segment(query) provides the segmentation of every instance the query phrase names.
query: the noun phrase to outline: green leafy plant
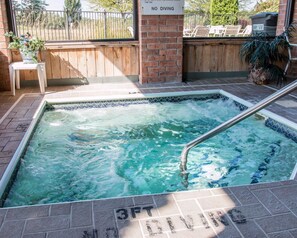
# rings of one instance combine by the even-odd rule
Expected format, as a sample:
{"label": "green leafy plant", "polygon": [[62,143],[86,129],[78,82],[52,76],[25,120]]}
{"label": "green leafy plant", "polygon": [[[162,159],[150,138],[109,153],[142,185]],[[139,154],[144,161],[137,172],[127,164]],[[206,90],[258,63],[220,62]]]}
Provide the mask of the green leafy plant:
{"label": "green leafy plant", "polygon": [[210,8],[211,24],[212,25],[232,25],[237,24],[238,19],[239,5],[238,0],[211,0]]}
{"label": "green leafy plant", "polygon": [[30,33],[27,32],[26,34],[20,36],[16,36],[13,32],[6,32],[5,35],[6,37],[10,37],[12,40],[9,44],[8,48],[11,49],[17,49],[23,54],[26,56],[30,56],[32,57],[34,62],[37,62],[37,52],[45,48],[45,42],[35,37],[32,37]]}
{"label": "green leafy plant", "polygon": [[287,52],[288,52],[289,43],[286,38],[286,36],[290,38],[292,35],[292,33],[295,29],[292,25],[281,34],[273,38],[264,33],[259,33],[252,36],[251,39],[243,43],[240,50],[240,55],[241,59],[245,60],[250,65],[249,74],[249,79],[257,84],[266,84],[270,82],[276,81],[278,84],[283,82],[284,78],[284,71],[279,65],[283,62],[288,60]]}

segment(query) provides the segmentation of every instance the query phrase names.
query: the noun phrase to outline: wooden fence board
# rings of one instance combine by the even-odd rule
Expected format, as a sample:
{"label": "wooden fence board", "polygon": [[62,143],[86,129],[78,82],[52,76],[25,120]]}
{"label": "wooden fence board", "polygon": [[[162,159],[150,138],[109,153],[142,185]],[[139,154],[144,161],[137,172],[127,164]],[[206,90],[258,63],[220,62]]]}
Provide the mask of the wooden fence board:
{"label": "wooden fence board", "polygon": [[81,78],[82,76],[78,69],[78,65],[77,50],[68,50],[68,65],[70,69],[70,78]]}
{"label": "wooden fence board", "polygon": [[52,78],[56,79],[61,78],[61,62],[59,54],[59,51],[54,50],[56,51],[51,51],[50,57],[51,63]]}
{"label": "wooden fence board", "polygon": [[59,54],[61,65],[61,78],[70,78],[70,74],[69,61],[68,51],[64,50],[63,50],[59,52]]}
{"label": "wooden fence board", "polygon": [[105,60],[104,51],[104,47],[99,47],[95,49],[97,50],[95,52],[96,62],[96,73],[97,77],[101,77],[105,76]]}
{"label": "wooden fence board", "polygon": [[96,57],[95,50],[93,49],[85,49],[86,55],[86,62],[87,68],[86,66],[87,72],[87,77],[96,77],[97,74],[96,69]]}
{"label": "wooden fence board", "polygon": [[113,76],[120,76],[124,75],[123,72],[123,63],[122,58],[124,57],[122,47],[118,47],[120,48],[114,48],[113,51],[113,59],[114,59],[113,63],[114,69]]}
{"label": "wooden fence board", "polygon": [[83,77],[88,77],[87,72],[87,67],[86,50],[84,49],[80,50],[77,50],[77,55],[76,53],[77,61],[77,68],[80,73],[82,76]]}
{"label": "wooden fence board", "polygon": [[113,56],[114,58],[113,48],[109,47],[106,47],[105,50],[104,54],[105,58],[105,76],[114,76],[114,61]]}

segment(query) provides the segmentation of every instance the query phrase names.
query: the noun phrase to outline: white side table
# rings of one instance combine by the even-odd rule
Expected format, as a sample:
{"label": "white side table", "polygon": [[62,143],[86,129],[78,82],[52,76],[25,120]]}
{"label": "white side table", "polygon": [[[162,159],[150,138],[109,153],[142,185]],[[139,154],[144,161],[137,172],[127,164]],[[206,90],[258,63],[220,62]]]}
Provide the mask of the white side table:
{"label": "white side table", "polygon": [[39,83],[41,93],[45,93],[45,87],[47,87],[47,83],[46,72],[45,63],[43,62],[31,64],[25,64],[22,62],[14,62],[9,65],[10,77],[10,79],[12,94],[15,95],[15,87],[16,85],[17,89],[20,89],[20,70],[37,70]]}

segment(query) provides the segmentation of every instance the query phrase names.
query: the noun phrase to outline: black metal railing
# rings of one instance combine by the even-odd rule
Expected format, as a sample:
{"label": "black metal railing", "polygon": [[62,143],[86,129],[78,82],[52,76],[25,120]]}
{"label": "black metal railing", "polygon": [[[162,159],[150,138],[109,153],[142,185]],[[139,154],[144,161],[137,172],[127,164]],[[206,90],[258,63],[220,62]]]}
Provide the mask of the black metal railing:
{"label": "black metal railing", "polygon": [[134,38],[133,33],[130,29],[134,27],[133,17],[133,13],[102,12],[83,11],[81,12],[53,11],[45,10],[47,11],[28,11],[15,9],[13,12],[14,13],[16,33],[19,35],[29,32],[34,36],[47,41],[85,40],[94,40],[119,39]]}

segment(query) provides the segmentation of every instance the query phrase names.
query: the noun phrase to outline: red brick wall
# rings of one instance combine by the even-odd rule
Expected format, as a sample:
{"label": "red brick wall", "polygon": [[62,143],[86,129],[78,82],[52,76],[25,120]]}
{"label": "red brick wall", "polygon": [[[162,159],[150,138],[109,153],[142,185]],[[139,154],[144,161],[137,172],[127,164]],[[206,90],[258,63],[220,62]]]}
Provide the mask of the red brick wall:
{"label": "red brick wall", "polygon": [[[279,12],[277,30],[277,35],[278,35],[283,32],[284,29],[285,19],[287,9],[287,4],[288,0],[280,0],[279,8]],[[297,75],[297,65],[296,61],[294,61],[290,64],[287,74],[289,77],[296,77]],[[293,15],[293,22],[297,23],[297,3],[295,3]],[[293,56],[296,57],[297,55],[297,50],[295,49],[293,49]],[[296,42],[297,38],[296,40],[295,38],[291,40],[294,41],[295,44]]]}
{"label": "red brick wall", "polygon": [[10,58],[10,50],[7,49],[8,44],[8,40],[5,36],[4,38],[4,33],[8,31],[8,26],[6,9],[5,2],[4,0],[1,0],[0,7],[0,91],[10,90],[9,70],[8,69]]}
{"label": "red brick wall", "polygon": [[278,18],[277,29],[276,34],[278,35],[282,33],[284,29],[284,25],[286,12],[287,0],[280,0],[279,5],[279,11]]}
{"label": "red brick wall", "polygon": [[[182,82],[182,61],[183,39],[183,16],[179,16],[175,15],[171,16],[167,15],[158,16],[153,16],[141,15],[141,11],[139,11],[139,36],[140,58],[140,83],[144,84],[145,83],[172,82]],[[140,0],[139,5],[140,7]]]}

